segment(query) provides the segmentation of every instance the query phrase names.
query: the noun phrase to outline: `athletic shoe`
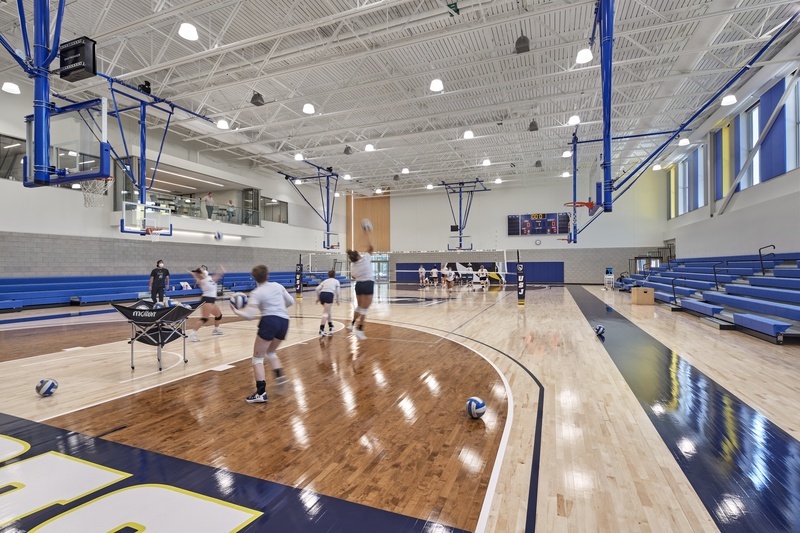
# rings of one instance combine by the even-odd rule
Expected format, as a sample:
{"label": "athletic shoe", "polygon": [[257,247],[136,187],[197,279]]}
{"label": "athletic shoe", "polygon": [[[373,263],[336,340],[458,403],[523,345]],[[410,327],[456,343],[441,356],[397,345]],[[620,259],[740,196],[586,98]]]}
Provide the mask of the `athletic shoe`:
{"label": "athletic shoe", "polygon": [[354,334],[359,340],[366,340],[367,338],[362,330],[356,330],[355,329]]}
{"label": "athletic shoe", "polygon": [[346,327],[349,332],[353,332],[354,330],[354,326],[351,324],[350,324],[346,326]]}
{"label": "athletic shoe", "polygon": [[224,333],[221,329],[217,328],[214,328],[213,332],[212,330],[212,335],[224,335]]}
{"label": "athletic shoe", "polygon": [[284,373],[283,375],[276,377],[276,383],[280,385],[284,384],[288,382],[288,379],[286,375]]}
{"label": "athletic shoe", "polygon": [[328,336],[332,336],[334,332],[334,328],[332,327],[330,327],[328,332]]}
{"label": "athletic shoe", "polygon": [[319,332],[319,336],[321,337],[325,337],[329,335],[323,330],[320,330]]}
{"label": "athletic shoe", "polygon": [[258,394],[257,392],[246,398],[246,403],[266,403],[268,400],[266,392],[262,394]]}
{"label": "athletic shoe", "polygon": [[199,342],[200,340],[197,336],[197,334],[193,331],[189,333],[188,338],[190,341],[195,342]]}

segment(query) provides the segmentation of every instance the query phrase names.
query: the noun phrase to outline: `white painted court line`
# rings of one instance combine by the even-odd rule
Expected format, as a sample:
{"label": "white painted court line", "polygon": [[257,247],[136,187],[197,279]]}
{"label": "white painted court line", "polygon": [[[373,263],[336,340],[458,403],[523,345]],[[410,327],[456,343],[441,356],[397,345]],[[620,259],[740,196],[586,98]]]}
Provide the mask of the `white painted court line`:
{"label": "white painted court line", "polygon": [[[202,369],[189,373],[185,373],[178,377],[151,385],[138,390],[124,393],[105,399],[82,406],[60,413],[54,414],[41,419],[30,419],[39,422],[44,422],[48,420],[73,413],[99,405],[122,398],[135,395],[145,391],[166,385],[180,380],[189,378],[207,371],[210,369]],[[282,350],[285,348],[300,343],[298,342],[283,344],[278,350]],[[246,356],[232,362],[234,363],[248,359],[251,359],[251,356]]]}
{"label": "white painted court line", "polygon": [[210,369],[210,370],[219,372],[234,368],[234,366],[230,364],[225,364]]}
{"label": "white painted court line", "polygon": [[175,363],[170,366],[165,367],[161,370],[147,374],[141,375],[125,380],[118,382],[119,384],[130,383],[136,380],[143,379],[150,376],[162,374],[164,371],[169,370],[177,366],[183,362],[183,356],[182,356],[176,352],[172,352],[162,351],[162,366],[163,364],[164,355],[167,354],[175,355],[178,359]]}
{"label": "white painted court line", "polygon": [[75,346],[77,347],[65,348],[61,350],[66,352],[68,351],[72,351],[77,350],[85,348],[81,346]]}

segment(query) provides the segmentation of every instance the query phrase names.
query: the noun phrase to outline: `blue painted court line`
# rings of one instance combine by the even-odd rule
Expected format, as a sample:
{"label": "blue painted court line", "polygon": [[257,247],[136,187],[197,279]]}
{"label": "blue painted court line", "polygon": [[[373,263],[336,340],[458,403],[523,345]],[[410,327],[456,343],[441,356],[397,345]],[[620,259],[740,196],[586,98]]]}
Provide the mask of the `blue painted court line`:
{"label": "blue painted court line", "polygon": [[570,293],[591,325],[605,325],[604,347],[718,526],[722,532],[800,532],[800,442],[658,341],[646,333],[582,287],[568,287]]}
{"label": "blue painted court line", "polygon": [[[434,522],[407,516],[231,472],[64,430],[0,413],[0,434],[24,441],[30,445],[30,449],[18,457],[0,463],[0,469],[45,453],[55,452],[132,475],[70,502],[54,502],[27,516],[19,518],[27,509],[14,509],[10,502],[3,507],[3,496],[14,492],[0,492],[0,523],[4,517],[12,517],[11,527],[15,531],[27,531],[53,517],[66,514],[99,497],[129,487],[146,484],[163,484],[256,511],[260,515],[238,532],[258,533],[266,531],[315,533],[358,532],[424,532],[459,533],[463,531]],[[55,479],[58,471],[50,471],[45,474]],[[33,486],[24,490],[36,491],[38,487]],[[28,500],[16,500],[24,504]],[[182,512],[173,508],[174,513]]]}
{"label": "blue painted court line", "polygon": [[41,321],[56,319],[76,317],[113,313],[117,313],[115,309],[103,309],[105,310],[85,311],[81,311],[66,313],[62,313],[51,315],[34,316],[12,319],[0,320],[0,325],[7,324]]}

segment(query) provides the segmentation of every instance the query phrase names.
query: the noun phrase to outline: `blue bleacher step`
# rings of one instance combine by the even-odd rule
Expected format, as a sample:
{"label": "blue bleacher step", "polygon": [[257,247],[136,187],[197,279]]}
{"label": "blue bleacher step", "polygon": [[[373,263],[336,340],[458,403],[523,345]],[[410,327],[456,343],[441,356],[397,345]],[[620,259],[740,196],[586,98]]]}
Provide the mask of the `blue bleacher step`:
{"label": "blue bleacher step", "polygon": [[734,324],[744,327],[772,336],[776,336],[780,333],[784,332],[792,326],[792,324],[756,315],[743,313],[734,313]]}
{"label": "blue bleacher step", "polygon": [[740,295],[796,304],[800,304],[800,291],[788,289],[771,288],[754,286],[748,285],[730,284],[726,286],[726,293]]}
{"label": "blue bleacher step", "polygon": [[680,305],[685,308],[708,316],[713,316],[723,311],[724,307],[688,298],[682,298],[680,301]]}
{"label": "blue bleacher step", "polygon": [[706,301],[734,307],[744,310],[756,312],[797,321],[800,321],[800,306],[793,305],[785,303],[768,301],[757,299],[727,294],[722,292],[710,291],[704,291],[703,296]]}
{"label": "blue bleacher step", "polygon": [[663,292],[655,291],[654,293],[654,297],[656,300],[663,301],[669,303],[674,303],[675,299],[672,294],[670,294]]}
{"label": "blue bleacher step", "polygon": [[800,290],[800,278],[786,278],[770,276],[749,277],[749,282],[751,286],[770,287],[788,289],[795,289]]}

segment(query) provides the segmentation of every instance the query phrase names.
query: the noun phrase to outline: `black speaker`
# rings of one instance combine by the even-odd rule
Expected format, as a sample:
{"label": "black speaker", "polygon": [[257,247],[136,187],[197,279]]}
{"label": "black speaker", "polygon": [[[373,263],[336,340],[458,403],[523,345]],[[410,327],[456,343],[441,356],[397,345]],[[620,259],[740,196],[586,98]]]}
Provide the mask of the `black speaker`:
{"label": "black speaker", "polygon": [[457,225],[451,225],[450,227],[450,231],[452,232],[456,232],[459,231],[459,226]]}

